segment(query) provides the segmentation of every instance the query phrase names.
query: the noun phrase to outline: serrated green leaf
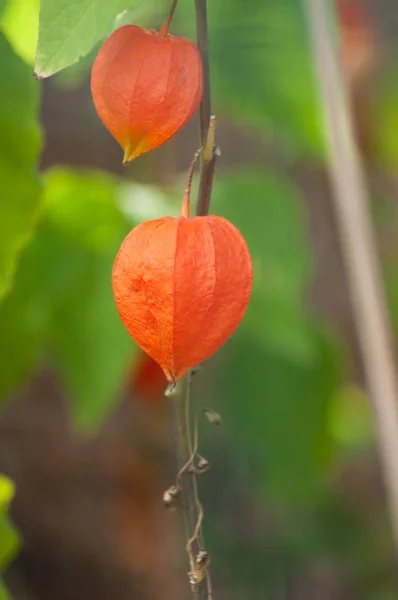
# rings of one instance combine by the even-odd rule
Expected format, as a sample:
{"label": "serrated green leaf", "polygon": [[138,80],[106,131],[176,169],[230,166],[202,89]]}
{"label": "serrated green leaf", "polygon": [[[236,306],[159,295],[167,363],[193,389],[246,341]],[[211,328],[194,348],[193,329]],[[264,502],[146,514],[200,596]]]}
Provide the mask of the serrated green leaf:
{"label": "serrated green leaf", "polygon": [[116,0],[112,2],[108,0],[76,0],[72,2],[68,0],[40,0],[39,35],[35,66],[35,73],[42,78],[47,77],[75,63],[92,49],[98,41],[111,33],[114,21],[119,14],[139,4],[140,0]]}
{"label": "serrated green leaf", "polygon": [[35,169],[40,149],[40,135],[37,118],[38,108],[38,93],[37,84],[32,77],[29,67],[15,55],[6,39],[0,33],[0,79],[2,83],[0,91],[0,129],[2,133],[0,139],[0,178],[2,189],[0,204],[0,299],[10,288],[18,254],[28,240],[37,218],[41,189],[40,181]]}

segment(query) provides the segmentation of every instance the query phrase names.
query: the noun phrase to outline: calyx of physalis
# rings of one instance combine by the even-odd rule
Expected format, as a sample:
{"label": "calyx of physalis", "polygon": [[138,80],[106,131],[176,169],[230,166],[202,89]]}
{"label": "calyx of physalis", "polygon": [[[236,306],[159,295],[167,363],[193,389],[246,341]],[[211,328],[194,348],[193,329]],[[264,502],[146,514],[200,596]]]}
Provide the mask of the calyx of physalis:
{"label": "calyx of physalis", "polygon": [[127,330],[135,341],[160,365],[170,383],[174,384],[190,369],[201,363],[219,349],[236,330],[248,306],[252,287],[252,265],[247,245],[242,235],[234,225],[223,217],[214,215],[190,217],[190,190],[194,167],[193,160],[182,202],[181,213],[178,218],[164,217],[144,222],[133,229],[124,240],[115,260],[112,277],[113,292],[119,314]]}
{"label": "calyx of physalis", "polygon": [[203,73],[201,57],[198,48],[188,40],[170,35],[169,28],[173,12],[172,10],[166,23],[159,31],[144,29],[135,25],[125,25],[114,31],[101,47],[93,65],[91,77],[91,89],[94,105],[101,120],[122,147],[124,151],[124,164],[128,163],[140,155],[160,146],[174,136],[192,117],[200,105],[203,92]]}

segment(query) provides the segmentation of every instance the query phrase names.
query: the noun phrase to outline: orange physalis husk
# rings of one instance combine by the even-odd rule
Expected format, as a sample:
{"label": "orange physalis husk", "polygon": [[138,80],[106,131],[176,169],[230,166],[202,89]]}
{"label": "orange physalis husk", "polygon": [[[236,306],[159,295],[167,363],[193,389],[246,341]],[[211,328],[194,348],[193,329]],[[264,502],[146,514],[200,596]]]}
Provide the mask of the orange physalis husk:
{"label": "orange physalis husk", "polygon": [[162,368],[169,382],[174,383],[187,371],[205,360],[223,345],[237,328],[247,308],[252,288],[252,264],[246,243],[239,231],[225,218],[218,216],[208,216],[189,218],[182,216],[178,218],[166,217],[142,223],[133,229],[124,240],[114,263],[112,281],[115,300],[121,318],[130,335]]}
{"label": "orange physalis husk", "polygon": [[126,25],[116,30],[103,44],[93,64],[91,79],[91,88],[93,100],[97,111],[104,124],[124,149],[124,165],[142,154],[160,146],[174,136],[193,116],[200,104],[203,92],[203,73],[201,57],[198,48],[188,40],[168,34],[169,21],[159,33],[153,30],[147,30],[134,25]]}

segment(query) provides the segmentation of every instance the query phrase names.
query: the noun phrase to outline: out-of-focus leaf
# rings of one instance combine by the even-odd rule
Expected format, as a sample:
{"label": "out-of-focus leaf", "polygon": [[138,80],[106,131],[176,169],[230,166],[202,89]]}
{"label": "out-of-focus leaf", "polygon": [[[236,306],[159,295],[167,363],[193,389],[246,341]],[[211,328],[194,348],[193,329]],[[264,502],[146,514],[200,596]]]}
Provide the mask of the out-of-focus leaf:
{"label": "out-of-focus leaf", "polygon": [[29,279],[29,273],[25,268],[24,262],[25,256],[30,254],[30,247],[26,247],[22,253],[21,262],[16,275],[16,281],[13,288],[0,305],[0,400],[19,386],[25,379],[33,367],[37,355],[39,343],[39,330],[31,307],[32,289],[28,281],[24,282],[25,277]]}
{"label": "out-of-focus leaf", "polygon": [[13,497],[15,492],[15,488],[13,482],[9,479],[3,475],[0,475],[0,515],[3,515],[7,509]]}
{"label": "out-of-focus leaf", "polygon": [[242,171],[229,174],[215,183],[212,210],[226,217],[237,226],[247,241],[253,261],[254,284],[251,301],[239,329],[218,356],[219,362],[215,382],[222,405],[220,410],[238,446],[240,441],[251,449],[253,460],[257,461],[267,493],[278,500],[287,500],[311,493],[317,488],[325,461],[330,451],[329,408],[336,385],[335,348],[310,318],[304,300],[311,267],[309,243],[306,232],[302,203],[293,186],[286,180],[254,171]]}
{"label": "out-of-focus leaf", "polygon": [[9,0],[7,7],[1,19],[0,24],[2,29],[12,46],[15,52],[29,64],[33,66],[37,44],[39,16],[39,8],[40,0],[29,0],[29,3],[25,0]]}
{"label": "out-of-focus leaf", "polygon": [[180,210],[180,199],[176,203],[176,198],[182,197],[181,192],[182,187],[178,189],[176,194],[169,196],[157,187],[153,185],[132,183],[128,182],[121,185],[120,193],[118,197],[118,204],[123,214],[130,223],[135,224],[145,220],[155,219],[164,216],[171,216],[178,217]]}
{"label": "out-of-focus leaf", "polygon": [[44,198],[46,215],[53,228],[79,245],[97,252],[105,252],[118,241],[122,239],[126,232],[126,222],[116,202],[119,184],[116,179],[102,172],[94,171],[76,172],[69,169],[55,168],[46,173],[46,189]]}
{"label": "out-of-focus leaf", "polygon": [[4,516],[0,516],[0,569],[4,569],[14,557],[18,549],[19,545],[19,538],[8,518],[5,514]]}
{"label": "out-of-focus leaf", "polygon": [[4,583],[1,577],[0,578],[0,600],[12,600],[12,599],[9,593],[5,587]]}
{"label": "out-of-focus leaf", "polygon": [[212,202],[212,211],[225,216],[239,229],[247,241],[253,262],[254,279],[252,297],[246,314],[240,327],[247,330],[263,344],[282,350],[285,355],[289,354],[307,360],[312,353],[312,339],[309,333],[308,317],[304,307],[303,298],[310,271],[310,257],[301,202],[296,191],[288,181],[268,174],[245,170],[239,173],[228,173],[224,179],[218,179],[215,186]]}
{"label": "out-of-focus leaf", "polygon": [[[0,329],[4,335],[0,337],[0,392],[3,396],[24,379],[39,358],[47,356],[60,374],[71,402],[76,423],[84,428],[96,425],[112,407],[123,387],[123,374],[132,358],[135,346],[123,326],[116,310],[111,285],[111,277],[113,262],[122,240],[134,224],[135,205],[134,190],[142,194],[141,186],[121,186],[118,180],[106,174],[93,171],[77,173],[67,169],[53,169],[47,173],[44,179],[46,186],[43,204],[43,217],[36,234],[22,254],[14,288],[0,307]],[[151,206],[149,187],[146,196]]]}
{"label": "out-of-focus leaf", "polygon": [[[269,498],[275,501],[288,503],[308,496],[319,491],[322,473],[330,456],[331,449],[328,422],[330,402],[336,386],[336,355],[328,340],[313,332],[316,351],[311,363],[305,364],[295,361],[287,354],[262,346],[259,340],[241,331],[236,334],[220,357],[217,373],[216,384],[221,404],[221,413],[224,417],[234,444],[247,446],[261,476],[261,485]],[[263,318],[268,319],[265,312]]]}
{"label": "out-of-focus leaf", "polygon": [[[56,299],[56,290],[61,283],[58,279],[72,270],[76,277],[66,291],[53,314],[50,342],[51,351],[71,399],[75,421],[80,426],[86,428],[97,424],[111,408],[123,384],[123,375],[131,361],[135,346],[121,322],[114,302],[111,284],[111,275],[114,260],[122,240],[132,226],[137,215],[135,196],[142,198],[143,186],[125,185],[120,187],[118,181],[106,174],[94,172],[74,173],[73,171],[56,169],[46,175],[45,212],[48,225],[56,234],[53,244],[63,244],[64,248],[54,252],[61,257],[63,262],[53,261],[53,272],[41,277],[45,281],[53,281],[52,305]],[[148,187],[146,198],[149,207],[154,204]],[[155,198],[159,201],[161,194],[154,189]],[[44,248],[49,247],[48,239]]]}
{"label": "out-of-focus leaf", "polygon": [[364,391],[353,385],[347,385],[342,387],[337,392],[333,400],[331,407],[330,421],[331,431],[337,442],[340,445],[345,449],[351,449],[358,450],[358,448],[369,447],[373,439],[373,426],[371,410],[369,400]]}
{"label": "out-of-focus leaf", "polygon": [[112,2],[105,0],[76,0],[72,2],[68,0],[40,0],[39,37],[35,65],[35,73],[40,77],[47,77],[75,63],[89,52],[97,42],[112,32],[113,24],[117,16],[126,10],[130,10],[140,4],[140,0],[116,0]]}
{"label": "out-of-focus leaf", "polygon": [[114,301],[111,284],[111,272],[117,248],[113,252],[92,261],[81,284],[70,297],[68,302],[58,314],[54,327],[53,347],[59,369],[66,385],[72,404],[74,419],[79,427],[88,428],[98,424],[109,411],[117,399],[123,383],[123,375],[132,359],[134,347],[132,340],[121,323]]}
{"label": "out-of-focus leaf", "polygon": [[[209,44],[212,94],[216,112],[228,112],[235,122],[254,127],[266,137],[274,134],[289,147],[309,154],[322,155],[324,148],[314,84],[310,50],[301,0],[230,0],[226,2],[210,2],[208,6]],[[177,14],[181,16],[178,22],[180,29],[194,39],[194,23],[189,3],[182,3]]]}
{"label": "out-of-focus leaf", "polygon": [[0,174],[1,188],[0,211],[0,298],[10,287],[18,254],[29,238],[36,220],[41,190],[41,186],[35,168],[40,148],[40,137],[37,118],[38,106],[37,84],[34,80],[28,66],[14,54],[4,36],[0,33],[0,79],[2,83],[0,94]]}
{"label": "out-of-focus leaf", "polygon": [[398,159],[398,143],[394,132],[398,126],[398,118],[396,110],[398,99],[397,73],[396,68],[389,72],[385,82],[380,86],[372,89],[373,97],[371,95],[368,110],[368,128],[370,132],[372,145],[371,150],[373,159],[387,167],[395,170]]}
{"label": "out-of-focus leaf", "polygon": [[0,17],[2,16],[7,6],[8,6],[9,0],[0,0]]}
{"label": "out-of-focus leaf", "polygon": [[70,242],[44,219],[40,224],[35,236],[21,254],[14,285],[11,291],[0,305],[0,389],[0,397],[4,397],[23,382],[33,369],[38,358],[43,355],[46,344],[51,335],[52,325],[60,306],[68,302],[70,290],[76,289],[83,280],[90,259],[88,253],[78,245]]}
{"label": "out-of-focus leaf", "polygon": [[14,494],[14,484],[6,477],[0,474],[0,572],[2,572],[14,556],[19,546],[19,538],[7,515],[8,508]]}

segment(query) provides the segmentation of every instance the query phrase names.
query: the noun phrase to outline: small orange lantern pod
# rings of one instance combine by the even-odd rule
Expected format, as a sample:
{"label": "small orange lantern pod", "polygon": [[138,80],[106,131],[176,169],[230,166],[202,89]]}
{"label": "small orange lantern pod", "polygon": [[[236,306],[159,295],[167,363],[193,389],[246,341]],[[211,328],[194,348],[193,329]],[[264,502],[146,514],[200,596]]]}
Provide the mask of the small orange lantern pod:
{"label": "small orange lantern pod", "polygon": [[198,48],[186,39],[169,35],[168,30],[172,14],[159,33],[153,30],[149,31],[134,25],[126,25],[116,30],[103,44],[93,64],[91,79],[91,88],[94,104],[99,115],[104,124],[124,149],[124,164],[168,141],[190,120],[200,105],[203,92],[203,74],[201,58]]}
{"label": "small orange lantern pod", "polygon": [[185,372],[201,363],[222,346],[237,328],[247,308],[252,288],[252,264],[246,243],[239,231],[225,218],[218,216],[189,217],[189,188],[183,201],[182,214],[179,218],[165,217],[144,222],[133,229],[126,237],[115,260],[112,279],[114,295],[118,311],[126,328],[135,341],[160,365],[170,383],[178,381]]}

